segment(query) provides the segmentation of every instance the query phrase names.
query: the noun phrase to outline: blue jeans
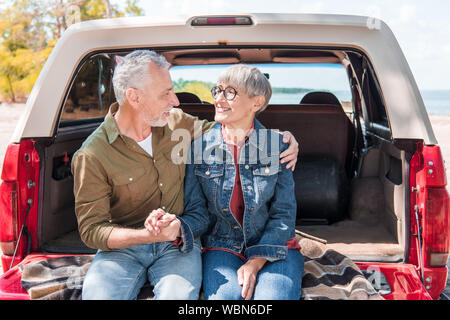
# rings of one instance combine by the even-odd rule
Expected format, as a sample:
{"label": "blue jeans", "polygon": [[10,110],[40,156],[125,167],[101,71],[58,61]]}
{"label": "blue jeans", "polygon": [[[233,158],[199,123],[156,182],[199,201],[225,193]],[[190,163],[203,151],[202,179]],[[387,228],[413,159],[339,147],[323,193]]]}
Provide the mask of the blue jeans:
{"label": "blue jeans", "polygon": [[[303,274],[304,262],[303,255],[297,250],[293,249],[289,249],[285,259],[272,262],[267,262],[262,269],[258,272],[252,300],[298,300],[301,296],[301,283]],[[242,300],[242,287],[238,284],[237,271],[245,262],[235,254],[224,251],[214,250],[208,250],[203,255],[203,288],[206,300]]]}
{"label": "blue jeans", "polygon": [[199,241],[195,241],[193,250],[187,254],[179,251],[178,247],[169,242],[162,242],[109,251],[98,250],[89,268],[83,283],[82,299],[89,300],[134,300],[147,280],[154,288],[155,299],[188,300],[198,299],[202,280],[202,274],[201,249]]}

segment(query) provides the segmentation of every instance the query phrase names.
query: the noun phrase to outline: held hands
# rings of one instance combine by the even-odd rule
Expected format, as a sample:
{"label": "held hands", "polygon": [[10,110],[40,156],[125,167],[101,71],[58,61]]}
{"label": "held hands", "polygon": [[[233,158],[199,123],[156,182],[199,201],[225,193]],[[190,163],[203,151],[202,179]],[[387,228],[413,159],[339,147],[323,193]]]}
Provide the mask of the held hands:
{"label": "held hands", "polygon": [[242,291],[241,295],[245,300],[249,300],[252,298],[256,281],[257,275],[258,273],[264,265],[267,260],[263,258],[252,258],[239,268],[237,272],[239,285],[242,286]]}
{"label": "held hands", "polygon": [[174,241],[179,236],[181,236],[180,225],[180,220],[177,219],[176,215],[165,212],[163,209],[159,208],[151,212],[144,223],[146,230],[154,235],[158,240],[158,242],[169,241]]}

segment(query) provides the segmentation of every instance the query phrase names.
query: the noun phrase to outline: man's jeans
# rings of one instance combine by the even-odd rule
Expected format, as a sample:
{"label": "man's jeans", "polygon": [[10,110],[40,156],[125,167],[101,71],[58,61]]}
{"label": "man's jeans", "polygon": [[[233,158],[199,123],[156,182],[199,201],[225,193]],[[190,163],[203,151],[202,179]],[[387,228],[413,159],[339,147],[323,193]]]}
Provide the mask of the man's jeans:
{"label": "man's jeans", "polygon": [[[301,296],[301,284],[304,266],[304,259],[302,254],[297,249],[289,249],[286,259],[272,262],[267,262],[259,272],[257,276],[253,297],[254,300],[298,300]],[[239,300],[243,299],[241,295],[242,288],[238,283],[237,270],[244,264],[243,260],[234,254],[225,251],[215,250],[208,250],[203,255],[203,288],[206,300]]]}
{"label": "man's jeans", "polygon": [[198,299],[202,280],[202,268],[200,243],[196,240],[193,251],[186,253],[179,252],[178,247],[169,242],[162,242],[109,251],[98,250],[88,270],[83,284],[82,299],[91,300],[129,300],[136,299],[142,287],[147,280],[154,288],[155,299],[182,299],[187,300]]}

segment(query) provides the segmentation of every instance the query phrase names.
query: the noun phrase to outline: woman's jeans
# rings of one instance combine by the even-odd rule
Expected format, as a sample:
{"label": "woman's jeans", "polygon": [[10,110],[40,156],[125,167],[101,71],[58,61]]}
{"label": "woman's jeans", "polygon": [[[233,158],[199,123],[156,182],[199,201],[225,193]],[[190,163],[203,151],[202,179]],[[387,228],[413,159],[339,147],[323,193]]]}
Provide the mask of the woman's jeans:
{"label": "woman's jeans", "polygon": [[[272,262],[266,262],[264,267],[258,272],[252,300],[298,300],[301,296],[301,284],[304,266],[304,259],[302,254],[297,249],[289,249],[285,260],[279,260]],[[237,271],[245,262],[239,257],[232,253],[219,250],[208,250],[203,255],[203,288],[206,300],[238,300],[243,299],[241,295],[242,288],[238,283]]]}
{"label": "woman's jeans", "polygon": [[136,299],[141,289],[147,280],[154,288],[155,299],[178,299],[189,300],[198,299],[201,286],[202,274],[201,250],[199,241],[195,241],[193,250],[189,253],[181,253],[178,248],[170,242],[162,242],[109,251],[98,250],[91,264],[84,280],[82,292],[82,299],[91,300],[127,300]]}

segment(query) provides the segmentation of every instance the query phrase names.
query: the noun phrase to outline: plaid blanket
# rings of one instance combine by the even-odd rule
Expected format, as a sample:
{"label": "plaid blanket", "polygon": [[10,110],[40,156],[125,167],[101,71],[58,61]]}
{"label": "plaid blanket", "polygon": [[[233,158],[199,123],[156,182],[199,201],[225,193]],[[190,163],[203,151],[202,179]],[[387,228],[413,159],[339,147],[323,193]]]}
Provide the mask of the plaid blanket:
{"label": "plaid blanket", "polygon": [[302,295],[301,299],[306,300],[383,300],[382,296],[377,292],[358,267],[352,260],[332,249],[328,249],[325,244],[308,237],[304,237],[297,234],[297,239],[301,247],[301,251],[304,256],[304,272],[302,280]]}
{"label": "plaid blanket", "polygon": [[[296,234],[301,247],[301,251],[305,258],[304,275],[302,281],[302,300],[317,300],[330,299],[334,300],[371,299],[383,299],[377,292],[355,264],[347,257],[331,249],[327,249],[325,244],[312,237]],[[76,255],[49,259],[21,266],[22,272],[21,284],[27,290],[31,299],[74,300],[81,299],[81,291],[84,277],[94,256],[92,255]],[[141,292],[138,299],[147,299],[152,298],[151,287],[145,286]]]}

